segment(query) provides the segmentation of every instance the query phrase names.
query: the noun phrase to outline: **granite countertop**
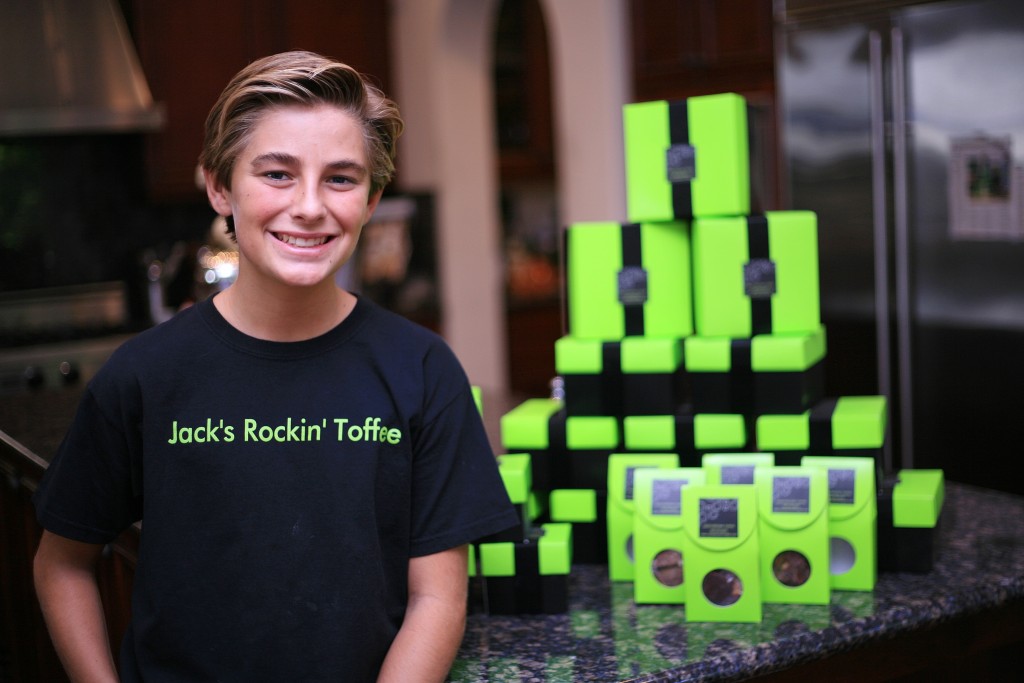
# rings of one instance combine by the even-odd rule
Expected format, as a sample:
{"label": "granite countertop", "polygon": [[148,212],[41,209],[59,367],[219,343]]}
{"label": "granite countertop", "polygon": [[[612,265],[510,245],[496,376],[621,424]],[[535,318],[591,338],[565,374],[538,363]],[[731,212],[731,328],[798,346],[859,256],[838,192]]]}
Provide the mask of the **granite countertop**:
{"label": "granite countertop", "polygon": [[[634,604],[631,583],[609,583],[605,565],[575,565],[569,577],[570,612],[558,615],[498,616],[470,613],[465,638],[451,676],[451,681],[637,681],[734,681],[785,670],[982,613],[1024,604],[1024,497],[948,482],[934,568],[927,574],[881,573],[874,592],[833,591],[830,606],[765,605],[763,621],[757,624],[686,624],[684,607]],[[51,459],[77,403],[80,390],[67,390],[0,397],[0,428],[45,461]]]}
{"label": "granite countertop", "polygon": [[935,566],[928,574],[881,573],[874,592],[833,591],[830,605],[765,605],[761,624],[686,624],[684,607],[636,605],[632,598],[632,583],[609,583],[605,566],[575,565],[570,576],[570,613],[550,616],[504,616],[470,615],[465,639],[452,674],[452,681],[734,681],[775,672],[1009,604],[1024,601],[1024,497],[948,482]]}

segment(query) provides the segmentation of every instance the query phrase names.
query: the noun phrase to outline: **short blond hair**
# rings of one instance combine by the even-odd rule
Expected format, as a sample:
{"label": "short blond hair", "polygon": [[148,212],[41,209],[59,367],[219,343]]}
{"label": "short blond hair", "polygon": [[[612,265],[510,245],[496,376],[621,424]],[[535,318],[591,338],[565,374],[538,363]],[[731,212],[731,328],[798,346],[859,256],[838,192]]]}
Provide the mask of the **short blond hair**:
{"label": "short blond hair", "polygon": [[312,106],[326,104],[339,107],[361,123],[370,173],[370,195],[386,187],[394,175],[396,142],[404,127],[397,105],[363,75],[348,65],[311,52],[292,51],[266,57],[253,62],[236,74],[222,92],[206,119],[204,145],[199,159],[200,165],[210,173],[219,185],[229,189],[233,167],[265,110],[272,107],[286,105]]}

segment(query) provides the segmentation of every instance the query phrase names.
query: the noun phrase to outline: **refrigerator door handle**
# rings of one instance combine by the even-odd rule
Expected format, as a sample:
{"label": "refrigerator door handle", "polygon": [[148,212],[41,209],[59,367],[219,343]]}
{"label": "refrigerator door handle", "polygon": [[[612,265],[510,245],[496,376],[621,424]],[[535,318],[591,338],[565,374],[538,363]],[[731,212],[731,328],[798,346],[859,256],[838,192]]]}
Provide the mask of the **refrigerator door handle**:
{"label": "refrigerator door handle", "polygon": [[892,95],[894,246],[895,262],[894,266],[897,315],[897,350],[899,377],[900,467],[913,469],[913,422],[912,351],[911,338],[913,315],[911,292],[911,250],[908,217],[907,154],[907,125],[905,67],[905,54],[902,30],[898,26],[891,29],[892,59],[891,63]]}
{"label": "refrigerator door handle", "polygon": [[[890,302],[890,280],[888,227],[887,176],[887,152],[882,37],[877,30],[871,30],[868,36],[872,174],[875,313],[878,392],[883,396],[893,397],[892,384]],[[883,471],[887,474],[893,471],[891,438],[887,435],[883,449]],[[891,426],[887,423],[887,432],[891,433]]]}

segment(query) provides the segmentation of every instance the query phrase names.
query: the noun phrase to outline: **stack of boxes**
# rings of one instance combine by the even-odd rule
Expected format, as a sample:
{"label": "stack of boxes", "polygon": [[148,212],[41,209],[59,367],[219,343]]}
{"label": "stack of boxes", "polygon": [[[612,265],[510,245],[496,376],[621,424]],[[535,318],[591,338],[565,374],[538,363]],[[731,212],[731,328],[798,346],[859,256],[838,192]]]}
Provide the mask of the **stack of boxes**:
{"label": "stack of boxes", "polygon": [[875,578],[877,464],[886,436],[885,396],[824,397],[826,334],[820,321],[816,215],[808,210],[751,212],[746,103],[738,94],[718,94],[679,101],[632,104],[624,108],[628,223],[578,223],[566,227],[563,242],[566,332],[554,348],[560,393],[528,400],[502,417],[502,447],[529,456],[543,520],[573,525],[576,562],[607,562],[611,581],[632,581],[637,603],[686,604],[688,620],[760,621],[762,602],[828,604],[831,589],[872,590]]}

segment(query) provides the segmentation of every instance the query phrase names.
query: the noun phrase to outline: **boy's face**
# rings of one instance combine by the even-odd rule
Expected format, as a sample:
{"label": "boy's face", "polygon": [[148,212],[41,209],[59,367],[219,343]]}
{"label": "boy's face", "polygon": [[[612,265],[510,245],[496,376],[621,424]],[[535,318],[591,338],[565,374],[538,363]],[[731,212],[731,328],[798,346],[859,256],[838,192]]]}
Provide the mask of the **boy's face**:
{"label": "boy's face", "polygon": [[207,191],[214,209],[222,215],[233,215],[240,258],[239,282],[259,280],[265,286],[309,287],[328,283],[333,286],[333,274],[351,257],[362,229],[375,208],[381,194],[370,195],[370,176],[360,124],[341,109],[330,105],[284,106],[267,110],[251,132],[250,141],[235,162],[230,190],[221,187],[207,174]]}

